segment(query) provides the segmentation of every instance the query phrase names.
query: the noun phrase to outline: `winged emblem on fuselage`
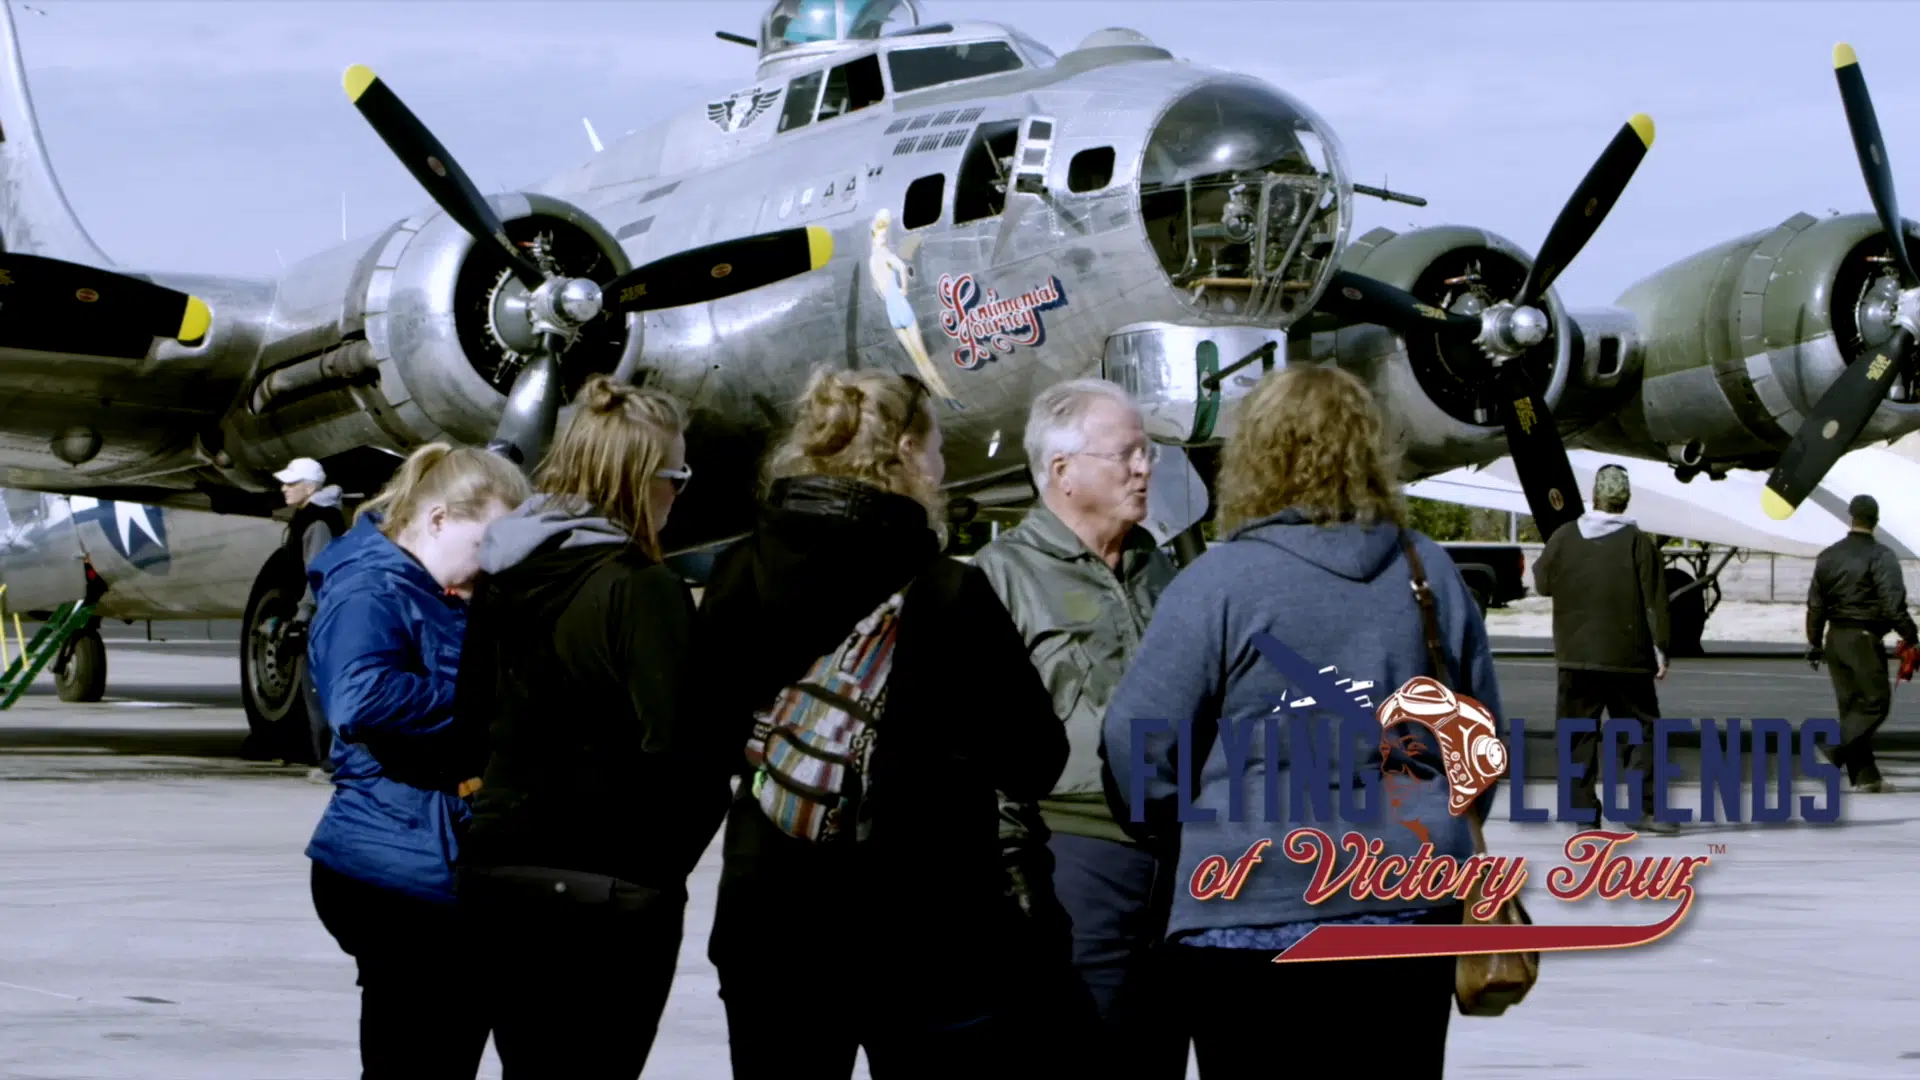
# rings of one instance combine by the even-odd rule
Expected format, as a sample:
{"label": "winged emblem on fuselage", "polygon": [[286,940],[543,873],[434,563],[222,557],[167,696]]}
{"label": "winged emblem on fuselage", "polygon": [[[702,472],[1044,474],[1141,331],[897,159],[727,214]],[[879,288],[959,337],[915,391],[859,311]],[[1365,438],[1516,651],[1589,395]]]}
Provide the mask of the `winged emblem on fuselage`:
{"label": "winged emblem on fuselage", "polygon": [[709,119],[724,132],[735,132],[747,127],[773,104],[782,95],[782,88],[776,88],[768,90],[753,88],[736,92],[724,101],[711,103],[707,106]]}

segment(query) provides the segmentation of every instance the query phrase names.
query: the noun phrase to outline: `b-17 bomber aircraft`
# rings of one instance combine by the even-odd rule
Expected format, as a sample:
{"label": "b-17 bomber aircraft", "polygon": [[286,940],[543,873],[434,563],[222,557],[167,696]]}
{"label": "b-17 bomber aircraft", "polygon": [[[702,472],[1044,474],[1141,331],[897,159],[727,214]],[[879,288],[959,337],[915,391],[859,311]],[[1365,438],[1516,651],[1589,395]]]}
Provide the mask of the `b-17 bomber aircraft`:
{"label": "b-17 bomber aircraft", "polygon": [[[1103,373],[1139,397],[1154,437],[1174,448],[1155,472],[1162,499],[1204,483],[1208,453],[1233,431],[1233,404],[1276,365],[1337,364],[1367,379],[1387,412],[1411,480],[1511,455],[1543,536],[1582,512],[1566,445],[1668,463],[1683,477],[1772,468],[1770,511],[1791,511],[1844,450],[1920,429],[1912,342],[1920,333],[1920,297],[1871,105],[1850,49],[1834,57],[1875,213],[1789,218],[1656,271],[1606,308],[1567,310],[1551,286],[1604,220],[1654,140],[1649,117],[1623,123],[1534,250],[1467,224],[1349,236],[1356,196],[1417,200],[1353,183],[1336,135],[1308,104],[1263,81],[1179,59],[1132,30],[1101,29],[1061,56],[1004,24],[926,21],[914,0],[778,0],[753,39],[721,33],[759,53],[753,81],[720,101],[699,101],[523,191],[485,197],[392,89],[364,66],[347,69],[346,97],[433,199],[416,214],[256,280],[112,270],[62,196],[37,133],[9,10],[6,83],[0,86],[0,463],[5,487],[229,514],[269,515],[279,503],[271,472],[293,456],[315,457],[348,490],[373,491],[407,451],[432,439],[490,445],[531,464],[568,398],[594,372],[647,381],[691,403],[689,454],[701,477],[677,503],[665,546],[680,554],[707,549],[747,531],[759,458],[811,367],[820,363],[918,372],[939,397],[951,492],[973,505],[1018,505],[1033,499],[1020,441],[1029,400],[1054,381]],[[1180,551],[1194,552],[1203,498],[1174,527]]]}

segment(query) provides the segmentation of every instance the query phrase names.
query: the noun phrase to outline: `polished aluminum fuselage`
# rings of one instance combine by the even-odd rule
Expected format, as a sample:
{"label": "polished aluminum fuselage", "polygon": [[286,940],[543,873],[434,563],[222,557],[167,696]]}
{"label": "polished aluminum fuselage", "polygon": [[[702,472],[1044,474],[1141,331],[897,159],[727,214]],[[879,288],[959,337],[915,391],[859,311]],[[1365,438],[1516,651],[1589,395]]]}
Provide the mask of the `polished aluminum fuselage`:
{"label": "polished aluminum fuselage", "polygon": [[86,566],[91,565],[107,587],[95,611],[102,617],[133,620],[241,618],[255,573],[285,540],[286,524],[275,519],[196,512],[15,490],[0,490],[0,581],[6,588],[0,599],[6,611],[32,616],[86,596]]}

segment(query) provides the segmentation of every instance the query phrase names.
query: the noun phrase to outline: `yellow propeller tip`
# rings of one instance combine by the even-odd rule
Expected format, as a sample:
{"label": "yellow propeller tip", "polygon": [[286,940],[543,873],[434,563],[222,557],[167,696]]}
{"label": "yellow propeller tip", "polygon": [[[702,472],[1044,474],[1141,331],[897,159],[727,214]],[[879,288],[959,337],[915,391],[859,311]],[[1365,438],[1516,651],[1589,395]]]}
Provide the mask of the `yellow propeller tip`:
{"label": "yellow propeller tip", "polygon": [[1858,58],[1852,46],[1846,43],[1838,43],[1833,50],[1833,57],[1834,67],[1838,69],[1857,64]]}
{"label": "yellow propeller tip", "polygon": [[833,256],[834,244],[830,231],[824,227],[816,225],[806,226],[811,269],[817,270],[826,265]]}
{"label": "yellow propeller tip", "polygon": [[343,85],[351,103],[355,103],[378,78],[368,66],[356,64],[348,68],[343,77]]}
{"label": "yellow propeller tip", "polygon": [[1763,491],[1763,508],[1769,517],[1775,520],[1786,520],[1792,516],[1796,508],[1770,487]]}
{"label": "yellow propeller tip", "polygon": [[183,342],[195,341],[204,337],[211,326],[211,312],[206,302],[196,296],[189,296],[188,301],[176,339]]}
{"label": "yellow propeller tip", "polygon": [[1648,114],[1635,114],[1628,122],[1645,147],[1650,149],[1654,141],[1655,135],[1654,121]]}

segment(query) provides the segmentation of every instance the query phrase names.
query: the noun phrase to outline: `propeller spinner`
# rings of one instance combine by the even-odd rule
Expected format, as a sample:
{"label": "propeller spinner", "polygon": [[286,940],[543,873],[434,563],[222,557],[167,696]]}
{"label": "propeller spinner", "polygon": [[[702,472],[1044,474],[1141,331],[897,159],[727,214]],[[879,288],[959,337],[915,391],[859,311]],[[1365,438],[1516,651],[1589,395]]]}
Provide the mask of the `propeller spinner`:
{"label": "propeller spinner", "polygon": [[1898,211],[1891,168],[1870,96],[1853,47],[1841,42],[1833,50],[1835,73],[1862,172],[1898,272],[1900,290],[1892,338],[1850,363],[1809,413],[1772,471],[1762,496],[1764,510],[1777,521],[1789,518],[1864,429],[1901,371],[1914,361],[1914,345],[1920,337],[1920,281],[1907,248],[1903,220]]}
{"label": "propeller spinner", "polygon": [[585,325],[596,318],[711,301],[761,287],[826,265],[834,249],[830,232],[819,226],[782,230],[682,251],[634,269],[606,284],[547,272],[511,242],[502,223],[464,171],[425,126],[368,67],[356,65],[347,70],[342,83],[351,102],[440,207],[478,241],[477,250],[499,257],[527,292],[526,316],[539,343],[509,392],[506,410],[490,446],[527,468],[538,462],[551,438],[565,394],[558,362]]}
{"label": "propeller spinner", "polygon": [[1404,334],[1430,332],[1445,338],[1473,340],[1493,363],[1492,386],[1506,430],[1509,450],[1542,540],[1584,512],[1577,482],[1550,410],[1517,359],[1546,339],[1551,328],[1551,318],[1538,306],[1560,273],[1587,244],[1618,199],[1655,139],[1652,119],[1637,113],[1622,127],[1575,190],[1545,238],[1521,288],[1512,299],[1495,303],[1476,316],[1454,313],[1424,303],[1404,290],[1345,270],[1334,275],[1318,306],[1338,314],[1388,327]]}

